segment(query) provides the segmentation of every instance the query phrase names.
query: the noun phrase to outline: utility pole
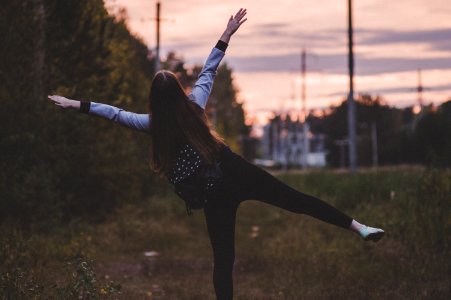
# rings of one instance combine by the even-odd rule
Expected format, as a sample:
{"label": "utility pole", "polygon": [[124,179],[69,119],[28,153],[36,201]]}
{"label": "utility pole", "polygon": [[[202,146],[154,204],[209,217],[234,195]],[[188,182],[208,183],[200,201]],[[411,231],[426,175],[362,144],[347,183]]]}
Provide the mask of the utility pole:
{"label": "utility pole", "polygon": [[344,169],[345,167],[345,149],[347,144],[348,146],[348,139],[339,139],[341,140],[337,140],[333,143],[338,146],[339,146],[339,163],[340,169]]}
{"label": "utility pole", "polygon": [[353,79],[354,71],[353,43],[352,11],[352,0],[348,0],[348,46],[349,82],[348,107],[348,128],[349,150],[349,162],[350,172],[353,173],[356,171],[357,165],[356,137],[356,117],[354,95]]}
{"label": "utility pole", "polygon": [[306,52],[304,47],[301,53],[301,77],[302,81],[301,86],[301,94],[303,122],[302,126],[303,132],[302,137],[303,135],[302,157],[301,161],[302,163],[302,167],[305,168],[307,167],[307,157],[309,152],[308,129],[307,120],[306,97]]}
{"label": "utility pole", "polygon": [[418,103],[422,111],[424,105],[423,98],[423,94],[424,88],[422,84],[421,69],[418,69],[418,84],[417,89],[418,99]]}
{"label": "utility pole", "polygon": [[371,132],[372,150],[372,159],[373,167],[376,168],[377,168],[378,164],[378,154],[377,135],[377,129],[376,122],[372,122],[371,125]]}
{"label": "utility pole", "polygon": [[160,6],[160,1],[157,1],[156,6],[156,49],[155,68],[155,73],[159,71],[160,69],[160,20],[161,22],[160,14],[160,10],[161,4]]}
{"label": "utility pole", "polygon": [[301,86],[301,104],[302,108],[303,122],[306,122],[307,117],[306,104],[306,53],[305,48],[303,48],[301,54],[301,77],[302,81]]}

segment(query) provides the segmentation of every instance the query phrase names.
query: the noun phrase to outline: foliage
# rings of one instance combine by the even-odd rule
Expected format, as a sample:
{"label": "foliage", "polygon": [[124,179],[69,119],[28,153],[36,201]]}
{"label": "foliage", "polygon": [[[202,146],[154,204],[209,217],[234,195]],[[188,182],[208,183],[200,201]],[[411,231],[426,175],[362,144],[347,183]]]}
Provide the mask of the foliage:
{"label": "foliage", "polygon": [[[0,112],[0,222],[16,222],[31,231],[51,231],[60,224],[82,216],[101,220],[118,205],[138,200],[161,191],[161,182],[149,170],[147,161],[150,142],[146,135],[123,129],[108,122],[74,112],[61,110],[46,99],[46,94],[59,94],[73,99],[97,101],[137,112],[146,112],[149,86],[155,68],[147,47],[141,40],[130,33],[126,25],[126,13],[122,11],[120,16],[109,16],[102,0],[63,1],[49,0],[11,0],[3,4],[0,13],[0,27],[2,45],[9,45],[0,49],[0,96],[3,108]],[[218,129],[235,148],[239,148],[239,139],[246,131],[242,106],[237,103],[230,70],[226,65],[220,68],[216,85],[228,93],[219,100],[224,103],[217,114],[221,121]],[[191,86],[196,80],[200,66],[189,70],[185,68],[183,60],[170,53],[163,66],[178,73],[185,87]]]}
{"label": "foliage", "polygon": [[[235,296],[239,299],[448,299],[451,292],[448,275],[451,266],[448,258],[451,244],[450,219],[450,170],[405,167],[360,171],[357,176],[346,173],[326,171],[297,174],[281,174],[280,178],[294,188],[319,197],[336,206],[363,223],[384,228],[386,236],[377,244],[362,241],[357,235],[302,215],[294,214],[256,201],[246,201],[241,204],[237,216],[236,233]],[[13,227],[0,227],[0,274],[3,294],[6,286],[24,299],[74,299],[80,292],[86,300],[88,290],[92,297],[122,299],[213,299],[212,270],[212,252],[202,212],[187,217],[182,204],[168,189],[167,194],[154,197],[140,203],[130,203],[119,208],[103,223],[72,222],[51,233],[29,235]],[[115,288],[119,282],[121,288],[104,295],[108,286]],[[150,257],[142,255],[149,251],[156,251],[161,255]],[[5,283],[7,271],[10,279]]]}
{"label": "foliage", "polygon": [[420,254],[426,249],[432,253],[442,253],[446,254],[451,248],[451,205],[451,170],[440,171],[436,169],[429,169],[421,175],[420,179],[417,184],[412,199],[406,203],[407,209],[413,212],[406,219],[405,227],[411,229],[405,231],[409,233],[405,238],[418,239],[414,246],[414,250]]}
{"label": "foliage", "polygon": [[[371,147],[371,127],[373,123],[376,124],[377,131],[379,160],[380,164],[397,163],[398,156],[393,157],[393,151],[389,147],[393,145],[392,141],[396,141],[404,129],[401,120],[401,114],[400,110],[385,105],[380,97],[372,97],[368,95],[361,95],[356,102],[357,127],[358,143],[358,156],[359,164],[365,166],[371,165],[372,161],[371,156],[372,152]],[[334,107],[332,113],[324,119],[324,124],[325,132],[327,139],[326,141],[327,147],[330,151],[328,159],[331,166],[337,166],[339,163],[339,150],[335,143],[336,141],[347,137],[347,104],[344,100],[340,106]],[[395,154],[400,155],[403,149],[401,149]]]}
{"label": "foliage", "polygon": [[[219,66],[212,91],[206,108],[206,112],[216,131],[224,138],[226,142],[233,150],[241,153],[245,153],[245,143],[250,134],[251,126],[245,125],[245,113],[242,102],[241,104],[238,99],[238,91],[233,79],[233,71],[225,62]],[[190,69],[186,68],[182,57],[177,56],[175,52],[170,52],[163,64],[163,68],[170,70],[176,74],[185,88],[189,90],[195,82],[203,67],[198,65]]]}
{"label": "foliage", "polygon": [[[357,131],[357,140],[358,162],[360,166],[369,166],[373,164],[372,126],[375,126],[376,130],[378,161],[379,165],[389,165],[407,163],[432,164],[436,166],[449,166],[451,159],[451,141],[450,137],[451,127],[450,106],[451,101],[445,102],[436,109],[432,107],[424,107],[420,114],[414,115],[412,107],[402,108],[392,107],[384,103],[384,99],[378,96],[374,97],[370,95],[361,95],[356,99]],[[326,137],[326,147],[328,151],[328,164],[333,167],[343,167],[340,159],[341,155],[340,151],[344,149],[346,158],[348,154],[346,149],[338,147],[338,141],[347,139],[347,102],[343,101],[339,106],[331,107],[331,112],[320,117],[308,116],[313,133],[324,133]]]}
{"label": "foliage", "polygon": [[64,299],[90,299],[94,300],[107,299],[112,299],[120,293],[121,285],[117,284],[112,281],[108,282],[105,287],[99,287],[95,273],[92,267],[92,261],[88,261],[81,257],[77,257],[73,262],[69,262],[68,265],[74,268],[71,274],[71,280],[64,287],[58,288],[58,292]]}
{"label": "foliage", "polygon": [[[120,293],[121,285],[105,278],[98,278],[93,268],[94,262],[83,255],[92,255],[92,251],[89,251],[90,244],[83,241],[88,239],[74,235],[68,240],[58,232],[54,232],[50,235],[29,235],[16,228],[8,229],[4,227],[1,232],[0,243],[0,291],[1,299],[115,299]],[[64,230],[76,229],[72,226]],[[49,274],[55,277],[48,278]],[[66,236],[70,232],[64,232]]]}
{"label": "foliage", "polygon": [[[68,111],[60,111],[46,100],[46,94],[60,94],[70,98],[91,100],[109,103],[131,110],[142,111],[146,109],[146,101],[153,64],[147,57],[147,48],[144,43],[130,34],[123,20],[108,16],[102,0],[66,1],[10,1],[2,5],[0,27],[3,41],[8,47],[2,47],[0,95],[3,107],[0,113],[0,146],[2,158],[0,162],[0,219],[16,220],[29,229],[49,230],[61,222],[85,214],[99,219],[121,201],[130,201],[151,193],[154,179],[150,174],[146,163],[148,148],[148,139],[110,124]],[[39,55],[44,57],[45,64],[40,66]]]}
{"label": "foliage", "polygon": [[423,115],[417,122],[414,136],[415,140],[415,149],[417,153],[419,161],[423,163],[430,163],[437,167],[451,166],[451,100],[441,104],[437,110],[430,110]]}
{"label": "foliage", "polygon": [[214,86],[207,107],[207,112],[209,115],[218,132],[224,137],[226,141],[234,151],[242,152],[244,147],[243,140],[250,135],[250,126],[245,125],[245,113],[243,107],[243,103],[238,102],[238,91],[233,81],[232,70],[225,62],[218,69]]}

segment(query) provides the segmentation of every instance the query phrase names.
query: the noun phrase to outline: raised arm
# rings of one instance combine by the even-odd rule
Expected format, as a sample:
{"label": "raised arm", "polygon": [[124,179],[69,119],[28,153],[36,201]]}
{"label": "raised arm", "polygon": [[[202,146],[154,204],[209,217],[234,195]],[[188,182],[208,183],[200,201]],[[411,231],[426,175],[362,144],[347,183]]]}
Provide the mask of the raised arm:
{"label": "raised arm", "polygon": [[187,96],[201,107],[205,109],[213,84],[217,69],[221,61],[225,54],[225,52],[231,37],[246,20],[245,16],[247,12],[246,9],[240,9],[235,16],[230,17],[225,30],[221,36],[220,39],[209,55],[205,64],[189,96]]}
{"label": "raised arm", "polygon": [[58,106],[63,108],[76,110],[87,114],[96,115],[120,124],[129,128],[145,132],[149,132],[150,124],[150,119],[148,114],[138,114],[130,112],[124,110],[110,105],[87,101],[81,101],[69,99],[58,95],[52,95],[47,97]]}

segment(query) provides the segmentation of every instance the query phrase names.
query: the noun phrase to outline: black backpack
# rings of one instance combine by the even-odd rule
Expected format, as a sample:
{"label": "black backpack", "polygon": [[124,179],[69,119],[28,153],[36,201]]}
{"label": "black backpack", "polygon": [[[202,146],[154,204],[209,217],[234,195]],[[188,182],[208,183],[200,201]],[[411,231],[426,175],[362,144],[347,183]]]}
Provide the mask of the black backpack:
{"label": "black backpack", "polygon": [[203,164],[196,173],[192,175],[180,182],[174,184],[176,194],[185,202],[188,215],[192,215],[192,209],[199,209],[204,208],[207,202],[218,192],[223,180],[222,172],[220,162],[215,162],[213,166]]}

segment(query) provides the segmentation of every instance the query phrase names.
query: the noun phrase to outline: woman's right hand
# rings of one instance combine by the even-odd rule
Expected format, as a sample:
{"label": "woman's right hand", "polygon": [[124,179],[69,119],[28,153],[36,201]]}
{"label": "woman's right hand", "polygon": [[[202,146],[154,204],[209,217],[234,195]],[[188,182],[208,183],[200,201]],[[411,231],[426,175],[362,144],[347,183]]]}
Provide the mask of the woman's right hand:
{"label": "woman's right hand", "polygon": [[53,102],[54,102],[54,104],[62,108],[66,108],[78,110],[80,109],[80,101],[74,100],[69,99],[62,96],[56,95],[48,95],[48,99]]}

